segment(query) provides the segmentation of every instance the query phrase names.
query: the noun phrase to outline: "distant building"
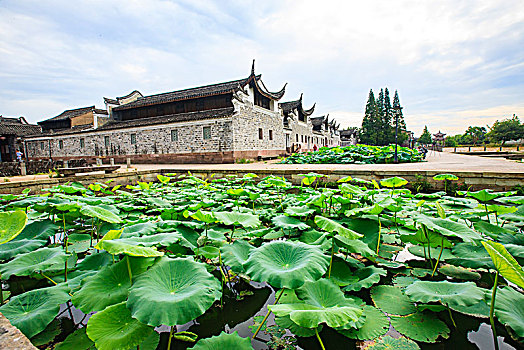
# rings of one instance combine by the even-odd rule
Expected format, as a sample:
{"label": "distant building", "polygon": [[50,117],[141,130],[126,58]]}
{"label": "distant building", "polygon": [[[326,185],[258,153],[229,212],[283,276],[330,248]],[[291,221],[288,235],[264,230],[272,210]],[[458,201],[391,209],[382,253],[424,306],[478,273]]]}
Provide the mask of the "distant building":
{"label": "distant building", "polygon": [[66,111],[55,117],[39,122],[44,133],[27,139],[28,156],[33,159],[45,158],[68,159],[99,157],[110,157],[120,161],[129,158],[138,163],[211,163],[234,162],[240,159],[254,159],[262,157],[276,157],[297,149],[310,151],[314,147],[339,145],[338,127],[334,121],[322,123],[320,128],[313,121],[314,106],[306,111],[302,105],[302,96],[296,101],[277,103],[284,96],[286,85],[278,92],[270,92],[261,80],[261,75],[255,75],[254,62],[251,73],[247,78],[216,84],[146,96],[137,91],[115,99],[104,97],[106,110],[98,110],[94,106]]}
{"label": "distant building", "polygon": [[12,117],[4,117],[0,115],[0,162],[9,162],[16,161],[16,151],[19,150],[24,154],[26,153],[23,146],[22,137],[38,134],[41,132],[40,126],[31,124],[26,121],[24,117],[20,117],[16,118]]}

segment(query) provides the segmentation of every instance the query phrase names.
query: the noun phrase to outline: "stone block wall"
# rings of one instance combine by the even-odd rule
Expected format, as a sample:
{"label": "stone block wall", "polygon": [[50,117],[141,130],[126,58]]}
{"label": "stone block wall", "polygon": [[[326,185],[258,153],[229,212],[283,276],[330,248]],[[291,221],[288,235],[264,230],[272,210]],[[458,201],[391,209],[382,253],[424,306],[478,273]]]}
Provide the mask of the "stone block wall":
{"label": "stone block wall", "polygon": [[[28,158],[61,158],[68,159],[76,157],[125,156],[135,156],[159,154],[176,154],[200,152],[204,153],[233,151],[232,117],[189,122],[109,130],[103,130],[65,135],[56,135],[51,138],[35,138],[27,140]],[[204,139],[204,127],[211,127],[210,139]],[[171,130],[177,130],[178,141],[172,141]],[[84,147],[80,147],[82,142]],[[106,145],[106,136],[108,140]]]}
{"label": "stone block wall", "polygon": [[[250,101],[236,106],[236,112],[233,118],[232,123],[234,143],[234,151],[238,154],[242,154],[241,158],[255,158],[258,156],[276,156],[285,152],[285,138],[282,119],[279,113],[263,109],[262,107],[254,106]],[[262,131],[262,138],[260,138],[260,128]]]}

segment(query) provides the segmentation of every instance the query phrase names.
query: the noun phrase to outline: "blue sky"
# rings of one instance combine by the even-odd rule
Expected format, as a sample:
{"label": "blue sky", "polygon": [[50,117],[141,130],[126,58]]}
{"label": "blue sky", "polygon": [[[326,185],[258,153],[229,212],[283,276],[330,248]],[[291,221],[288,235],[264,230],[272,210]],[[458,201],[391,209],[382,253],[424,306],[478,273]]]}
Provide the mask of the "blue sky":
{"label": "blue sky", "polygon": [[259,1],[239,0],[225,1],[93,0],[89,1],[51,0],[42,1],[0,0],[0,114],[7,116],[24,116],[32,123],[57,115],[66,109],[92,105],[104,108],[102,97],[122,96],[136,89],[146,95],[246,77],[249,73],[252,59],[256,58],[256,69],[270,90],[279,90],[286,81],[289,86],[283,100],[294,100],[303,92],[306,107],[317,103],[316,115],[329,113],[345,126],[360,126],[369,88],[378,93],[381,87],[398,90],[408,128],[419,135],[426,124],[431,132],[462,133],[468,125],[486,125],[515,114],[524,117],[524,0],[430,1]]}

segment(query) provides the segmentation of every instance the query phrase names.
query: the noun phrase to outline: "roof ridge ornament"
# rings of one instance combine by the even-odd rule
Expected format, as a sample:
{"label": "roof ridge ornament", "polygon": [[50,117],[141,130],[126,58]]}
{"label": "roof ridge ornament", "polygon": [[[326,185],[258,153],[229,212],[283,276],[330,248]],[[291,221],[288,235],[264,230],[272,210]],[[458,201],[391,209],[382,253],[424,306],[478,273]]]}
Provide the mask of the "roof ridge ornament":
{"label": "roof ridge ornament", "polygon": [[255,73],[255,60],[254,58],[252,62],[251,75],[253,75],[254,77]]}

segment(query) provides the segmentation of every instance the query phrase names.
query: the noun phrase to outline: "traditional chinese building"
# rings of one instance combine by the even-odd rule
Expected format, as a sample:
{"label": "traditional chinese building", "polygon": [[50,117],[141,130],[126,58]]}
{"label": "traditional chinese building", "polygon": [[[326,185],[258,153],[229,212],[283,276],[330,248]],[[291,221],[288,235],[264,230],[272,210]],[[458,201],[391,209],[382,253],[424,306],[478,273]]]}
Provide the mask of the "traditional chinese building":
{"label": "traditional chinese building", "polygon": [[200,162],[211,163],[234,162],[240,159],[254,159],[264,157],[275,157],[286,154],[292,149],[310,150],[315,145],[337,145],[339,139],[335,121],[322,123],[320,128],[313,125],[314,106],[306,111],[302,105],[302,95],[299,100],[279,103],[285,93],[286,84],[277,92],[268,91],[259,74],[255,74],[254,62],[249,76],[238,80],[146,96],[137,91],[121,97],[104,99],[106,110],[99,110],[92,106],[85,109],[70,110],[39,123],[44,130],[42,134],[27,139],[28,156],[33,159],[43,158],[66,159],[104,157],[116,158],[118,162],[130,157],[133,162],[162,163],[193,163]]}
{"label": "traditional chinese building", "polygon": [[40,134],[41,130],[38,125],[29,124],[24,117],[12,118],[0,116],[0,162],[9,162],[16,161],[16,151],[18,150],[25,154],[25,152],[22,141],[22,137],[31,135]]}

